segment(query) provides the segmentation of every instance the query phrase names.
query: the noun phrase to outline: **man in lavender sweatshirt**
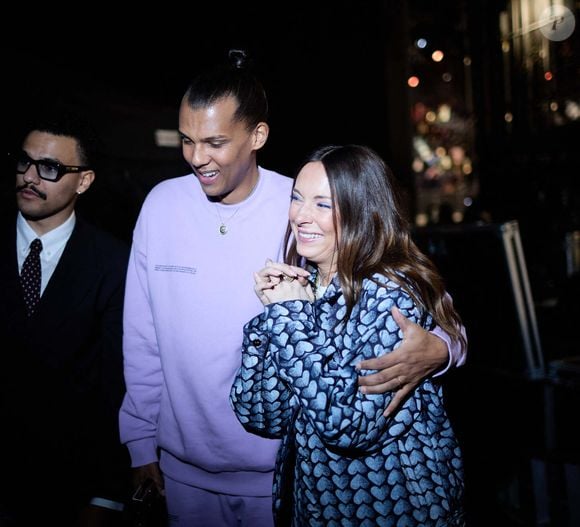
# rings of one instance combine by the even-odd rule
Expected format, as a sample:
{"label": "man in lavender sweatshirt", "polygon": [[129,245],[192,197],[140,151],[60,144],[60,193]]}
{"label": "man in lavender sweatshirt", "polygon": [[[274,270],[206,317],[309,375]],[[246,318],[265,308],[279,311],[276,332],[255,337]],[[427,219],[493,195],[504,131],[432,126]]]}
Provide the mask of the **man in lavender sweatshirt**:
{"label": "man in lavender sweatshirt", "polygon": [[[182,100],[178,119],[183,154],[194,173],[160,182],[147,196],[135,227],[127,278],[124,317],[124,357],[127,391],[120,414],[121,438],[131,453],[136,485],[151,477],[166,499],[170,525],[214,527],[231,526],[268,527],[273,526],[272,501],[273,470],[279,442],[246,432],[233,413],[229,401],[230,388],[240,364],[243,325],[263,309],[253,290],[253,272],[263,266],[266,259],[280,260],[292,183],[291,179],[258,166],[256,156],[268,137],[266,96],[259,82],[247,71],[244,52],[231,51],[231,66],[202,73],[193,81]],[[403,327],[407,341],[377,375],[373,390],[392,389],[394,383],[411,390],[427,373],[464,362],[465,350],[449,347],[444,341],[409,322]]]}

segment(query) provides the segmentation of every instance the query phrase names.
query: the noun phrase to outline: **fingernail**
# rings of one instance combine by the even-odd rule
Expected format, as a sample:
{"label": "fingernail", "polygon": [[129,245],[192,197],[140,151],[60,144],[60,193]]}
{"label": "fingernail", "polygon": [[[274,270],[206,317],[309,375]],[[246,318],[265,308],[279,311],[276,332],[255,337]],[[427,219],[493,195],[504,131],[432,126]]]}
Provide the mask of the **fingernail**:
{"label": "fingernail", "polygon": [[364,386],[360,386],[359,389],[359,391],[363,394],[367,394],[367,388]]}

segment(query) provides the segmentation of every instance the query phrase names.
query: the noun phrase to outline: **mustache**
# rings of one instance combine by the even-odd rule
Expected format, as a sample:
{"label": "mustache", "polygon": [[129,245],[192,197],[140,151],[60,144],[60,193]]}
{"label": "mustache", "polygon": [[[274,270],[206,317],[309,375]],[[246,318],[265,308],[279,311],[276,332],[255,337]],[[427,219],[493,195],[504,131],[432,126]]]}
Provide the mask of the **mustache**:
{"label": "mustache", "polygon": [[16,194],[17,193],[27,188],[31,191],[33,192],[42,199],[45,200],[47,199],[47,195],[43,192],[38,189],[33,185],[31,185],[27,183],[25,183],[25,184],[17,186],[15,190]]}

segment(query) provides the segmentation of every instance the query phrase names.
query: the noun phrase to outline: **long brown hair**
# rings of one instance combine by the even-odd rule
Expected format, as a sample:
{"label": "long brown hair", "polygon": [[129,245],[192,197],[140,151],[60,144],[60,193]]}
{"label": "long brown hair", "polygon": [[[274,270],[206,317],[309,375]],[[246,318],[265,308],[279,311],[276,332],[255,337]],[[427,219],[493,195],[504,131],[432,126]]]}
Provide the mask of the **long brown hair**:
{"label": "long brown hair", "polygon": [[[303,166],[310,162],[322,162],[328,179],[333,203],[333,220],[336,232],[341,232],[337,242],[337,272],[347,308],[345,321],[359,298],[364,278],[372,279],[375,273],[383,274],[406,290],[417,303],[425,307],[433,316],[437,324],[449,334],[452,339],[464,341],[459,329],[461,320],[445,290],[443,279],[429,258],[419,250],[411,238],[409,226],[401,212],[397,190],[392,172],[376,152],[365,146],[356,145],[336,146],[332,145],[318,148],[304,161]],[[296,252],[296,242],[288,228],[285,241],[287,263],[294,265],[304,265],[304,259]]]}

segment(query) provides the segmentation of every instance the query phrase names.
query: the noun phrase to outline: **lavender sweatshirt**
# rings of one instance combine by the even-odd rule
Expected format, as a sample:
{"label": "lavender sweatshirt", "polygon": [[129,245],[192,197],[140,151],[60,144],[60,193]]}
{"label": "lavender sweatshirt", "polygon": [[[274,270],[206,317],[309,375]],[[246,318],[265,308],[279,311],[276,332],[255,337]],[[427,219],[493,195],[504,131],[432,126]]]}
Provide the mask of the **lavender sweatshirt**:
{"label": "lavender sweatshirt", "polygon": [[[159,448],[162,472],[174,480],[218,492],[254,496],[271,496],[272,476],[278,442],[246,432],[234,414],[229,402],[229,392],[241,361],[242,325],[264,309],[253,290],[253,273],[264,265],[266,259],[279,260],[287,221],[292,180],[277,173],[260,168],[260,178],[255,190],[244,202],[234,205],[222,205],[208,201],[196,177],[189,175],[160,182],[146,197],[135,228],[126,284],[124,320],[124,363],[127,391],[120,413],[121,440],[129,449],[134,467],[157,461]],[[228,234],[219,234],[221,219],[227,224]]]}

